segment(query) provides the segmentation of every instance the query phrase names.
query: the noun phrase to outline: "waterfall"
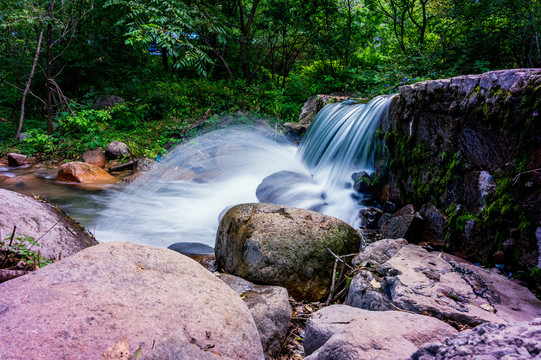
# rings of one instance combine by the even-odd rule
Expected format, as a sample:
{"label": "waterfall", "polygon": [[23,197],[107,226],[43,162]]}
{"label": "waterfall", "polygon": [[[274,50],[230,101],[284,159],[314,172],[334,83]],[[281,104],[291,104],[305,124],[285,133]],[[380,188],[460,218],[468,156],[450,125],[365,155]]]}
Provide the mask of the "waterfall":
{"label": "waterfall", "polygon": [[326,106],[317,114],[298,148],[298,154],[304,163],[313,171],[314,177],[332,187],[341,186],[350,176],[353,170],[362,170],[370,173],[374,170],[376,158],[376,144],[374,140],[375,131],[381,126],[382,119],[387,118],[388,108],[391,97],[380,96],[365,104],[334,103]]}
{"label": "waterfall", "polygon": [[226,209],[237,204],[258,201],[276,203],[315,210],[341,219],[355,226],[359,226],[360,196],[353,191],[351,174],[358,169],[372,172],[374,167],[374,134],[387,111],[389,98],[379,97],[366,104],[328,104],[316,117],[298,149],[267,125],[248,128],[234,127],[215,131],[198,137],[176,148],[156,167],[128,186],[110,191],[109,196],[101,200],[106,208],[97,220],[94,227],[96,238],[100,241],[124,240],[159,246],[167,246],[179,242],[197,242],[213,246],[220,216]]}

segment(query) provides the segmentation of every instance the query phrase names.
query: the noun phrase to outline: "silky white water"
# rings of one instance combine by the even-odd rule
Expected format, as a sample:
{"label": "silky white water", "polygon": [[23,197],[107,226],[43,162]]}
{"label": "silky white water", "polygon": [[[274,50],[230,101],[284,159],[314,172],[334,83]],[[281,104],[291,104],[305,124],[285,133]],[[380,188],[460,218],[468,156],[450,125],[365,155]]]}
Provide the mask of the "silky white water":
{"label": "silky white water", "polygon": [[[213,246],[220,215],[226,209],[239,203],[258,202],[256,191],[264,179],[267,192],[270,197],[285,205],[318,210],[323,213],[337,217],[355,226],[359,225],[359,198],[352,188],[351,173],[359,169],[372,171],[374,165],[373,160],[359,161],[359,155],[348,154],[348,147],[354,152],[363,151],[361,158],[374,155],[368,149],[372,146],[364,143],[360,146],[354,139],[361,137],[372,137],[386,108],[386,100],[376,100],[377,106],[372,102],[366,105],[334,105],[325,107],[316,118],[298,149],[269,127],[258,126],[217,130],[196,138],[185,144],[179,146],[150,171],[125,188],[111,191],[104,199],[107,205],[91,228],[100,242],[122,240],[157,246],[167,246],[179,242],[196,242]],[[355,117],[365,122],[372,121],[375,125],[362,125],[363,130],[355,130]],[[371,109],[369,113],[377,113],[378,119],[371,119],[362,109]],[[341,132],[352,132],[353,140]],[[336,124],[345,118],[351,118],[341,125]],[[337,126],[325,125],[329,121]],[[347,142],[344,146],[335,144]]]}

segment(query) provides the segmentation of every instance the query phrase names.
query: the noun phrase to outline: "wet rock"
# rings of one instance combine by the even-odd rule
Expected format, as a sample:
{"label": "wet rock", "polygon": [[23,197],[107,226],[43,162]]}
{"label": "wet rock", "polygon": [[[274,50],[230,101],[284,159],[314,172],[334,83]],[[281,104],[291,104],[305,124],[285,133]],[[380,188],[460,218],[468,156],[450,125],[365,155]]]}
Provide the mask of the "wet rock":
{"label": "wet rock", "polygon": [[450,360],[477,359],[538,359],[541,353],[541,319],[536,319],[529,322],[519,322],[507,324],[486,323],[475,327],[472,331],[459,333],[440,342],[428,343],[423,345],[414,353],[410,357],[411,360],[421,360],[444,359]]}
{"label": "wet rock", "polygon": [[105,150],[105,155],[107,159],[111,160],[130,156],[130,152],[129,148],[125,143],[118,141],[112,141],[107,147]]}
{"label": "wet rock", "polygon": [[386,292],[388,289],[385,285],[385,279],[375,273],[365,270],[361,270],[351,281],[345,304],[354,307],[374,311],[381,311],[396,310]]}
{"label": "wet rock", "polygon": [[182,254],[187,255],[203,255],[214,254],[214,248],[208,245],[200,243],[192,242],[178,242],[168,246],[168,249],[173,250]]}
{"label": "wet rock", "polygon": [[496,184],[491,175],[486,171],[474,171],[467,173],[464,177],[464,188],[463,203],[467,205],[472,211],[476,213],[484,208],[487,195],[493,193],[496,188]]}
{"label": "wet rock", "polygon": [[315,211],[319,211],[325,206],[324,195],[320,186],[308,175],[289,171],[281,171],[272,174],[264,178],[258,186],[256,190],[256,196],[260,202],[300,207]]}
{"label": "wet rock", "polygon": [[426,316],[395,311],[376,312],[353,308],[343,305],[334,305],[324,308],[313,314],[308,321],[304,341],[306,354],[311,354],[305,359],[310,360],[333,359],[337,360],[356,359],[405,359],[422,344],[441,340],[456,333],[455,329],[440,320]]}
{"label": "wet rock", "polygon": [[415,210],[414,206],[410,204],[404,207],[397,212],[387,221],[381,224],[381,232],[384,238],[404,238],[411,242],[417,242],[421,241],[421,234],[424,224],[424,220]]}
{"label": "wet rock", "polygon": [[424,221],[424,226],[422,232],[422,237],[423,241],[427,242],[435,247],[440,247],[440,248],[444,246],[445,228],[448,218],[441,210],[437,209],[434,205],[430,204],[426,204],[421,208],[420,213]]}
{"label": "wet rock", "polygon": [[29,158],[25,155],[14,153],[9,153],[7,154],[8,166],[13,167],[17,167],[25,165],[33,164],[36,162],[34,158]]}
{"label": "wet rock", "polygon": [[40,253],[43,257],[51,259],[58,259],[60,255],[64,258],[72,255],[88,247],[95,245],[97,241],[86,232],[78,223],[49,203],[39,201],[31,197],[0,188],[0,237],[4,239],[12,232],[15,225],[17,233],[38,239],[39,247],[31,247],[32,251]]}
{"label": "wet rock", "polygon": [[394,214],[397,210],[397,205],[390,201],[386,201],[384,204],[382,209],[384,213],[389,213]]}
{"label": "wet rock", "polygon": [[191,259],[170,250],[123,242],[112,242],[98,245],[25,276],[0,284],[0,310],[1,334],[0,359],[97,359],[119,340],[126,339],[131,355],[140,346],[143,359],[213,359],[217,357],[235,359],[263,359],[263,352],[255,323],[246,305],[232,289]]}
{"label": "wet rock", "polygon": [[[541,302],[527,289],[499,275],[464,262],[447,261],[415,245],[405,245],[395,255],[373,272],[373,281],[368,277],[361,278],[361,285],[369,283],[373,288],[382,290],[387,296],[386,301],[391,301],[393,305],[401,309],[422,314],[429,314],[439,318],[473,326],[486,322],[500,322],[527,321],[541,316]],[[370,299],[364,302],[362,290],[347,296],[354,297],[357,304],[371,304]]]}
{"label": "wet rock", "polygon": [[361,219],[361,225],[369,229],[377,229],[378,227],[378,223],[383,213],[382,211],[376,208],[366,208],[360,210],[359,215]]}
{"label": "wet rock", "polygon": [[370,192],[371,182],[372,182],[369,174],[365,171],[363,171],[352,174],[352,178],[354,182],[353,187],[354,190],[361,193],[368,193]]}
{"label": "wet rock", "polygon": [[267,286],[257,285],[236,276],[224,274],[218,277],[227,284],[240,295],[249,308],[258,329],[266,359],[275,359],[282,346],[286,338],[292,314],[292,310],[289,301],[288,293],[285,288],[277,286]]}
{"label": "wet rock", "polygon": [[99,148],[92,150],[88,150],[83,153],[82,157],[84,162],[87,163],[97,166],[101,168],[104,168],[107,162],[104,151],[100,146]]}
{"label": "wet rock", "polygon": [[360,244],[360,238],[357,232],[347,224],[335,218],[307,210],[271,204],[242,204],[229,209],[222,218],[217,233],[215,251],[218,263],[225,271],[256,283],[282,286],[288,289],[290,295],[298,299],[319,300],[329,289],[334,261],[327,248],[339,255],[349,254],[358,251]]}
{"label": "wet rock", "polygon": [[117,181],[117,179],[104,170],[97,166],[81,162],[70,162],[63,164],[58,168],[57,179],[61,181],[80,183],[91,182],[108,182],[112,183]]}

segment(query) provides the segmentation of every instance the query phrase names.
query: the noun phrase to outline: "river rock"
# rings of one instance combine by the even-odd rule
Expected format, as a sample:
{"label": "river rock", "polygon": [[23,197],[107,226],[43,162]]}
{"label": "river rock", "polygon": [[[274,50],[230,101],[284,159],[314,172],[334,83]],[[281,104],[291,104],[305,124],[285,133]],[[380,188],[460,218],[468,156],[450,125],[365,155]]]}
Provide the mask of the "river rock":
{"label": "river rock", "polygon": [[92,247],[59,262],[45,267],[31,274],[0,284],[0,293],[7,295],[0,298],[1,345],[0,359],[97,359],[119,341],[126,340],[131,355],[140,347],[143,359],[263,359],[263,352],[256,326],[247,307],[233,290],[194,261],[170,250],[123,242],[109,242]]}
{"label": "river rock", "polygon": [[430,204],[424,204],[420,211],[420,214],[424,220],[424,226],[422,232],[422,241],[427,242],[432,246],[442,248],[445,244],[444,240],[445,234],[445,228],[448,218],[441,210],[437,209],[434,205]]}
{"label": "river rock", "polygon": [[232,275],[224,274],[218,277],[227,284],[240,295],[249,308],[258,329],[266,360],[275,359],[282,347],[282,345],[286,338],[292,314],[292,310],[289,301],[288,293],[285,288],[277,286],[270,286],[256,285],[244,279]]}
{"label": "river rock", "polygon": [[118,141],[113,141],[106,147],[105,151],[105,155],[107,159],[111,160],[130,156],[130,152],[129,148],[125,143]]}
{"label": "river rock", "polygon": [[[394,256],[372,273],[373,278],[367,278],[366,274],[355,275],[362,286],[357,287],[360,291],[350,292],[348,298],[356,299],[356,304],[368,304],[374,307],[373,301],[375,292],[385,294],[383,308],[389,303],[401,309],[422,314],[429,314],[438,318],[451,320],[460,324],[475,326],[485,322],[493,322],[502,323],[518,321],[528,321],[541,316],[541,302],[527,289],[500,275],[463,262],[448,261],[415,245],[402,246]],[[365,290],[370,286],[370,291]]]}
{"label": "river rock", "polygon": [[358,251],[360,244],[360,238],[357,232],[349,225],[335,218],[307,210],[271,204],[242,204],[229,209],[222,218],[217,233],[215,250],[218,264],[227,272],[256,283],[282,286],[286,288],[293,297],[310,300],[318,300],[329,290],[334,262],[334,258],[327,249],[338,255],[344,255]]}
{"label": "river rock", "polygon": [[400,248],[408,244],[407,240],[400,238],[398,239],[384,239],[371,243],[358,254],[352,261],[353,265],[357,266],[361,265],[366,266],[378,266],[384,263],[396,254]]}
{"label": "river rock", "polygon": [[336,360],[357,359],[387,359],[392,360],[408,358],[410,354],[423,344],[441,340],[458,332],[449,325],[437,319],[426,316],[395,311],[376,312],[353,308],[345,305],[332,305],[318,311],[311,316],[307,323],[304,341],[306,354],[312,354],[304,359],[311,360],[332,359]]}
{"label": "river rock", "polygon": [[361,221],[362,226],[363,226],[369,229],[377,229],[378,227],[378,223],[383,213],[380,209],[375,208],[371,207],[372,208],[366,208],[359,210],[359,214]]}
{"label": "river rock", "polygon": [[402,208],[386,221],[385,221],[380,225],[382,234],[384,238],[404,238],[411,242],[417,242],[421,241],[421,232],[424,224],[424,220],[416,211],[413,205],[409,204]]}
{"label": "river rock", "polygon": [[7,154],[8,166],[13,167],[17,167],[30,164],[34,164],[36,162],[34,158],[29,158],[25,155],[14,153],[9,153]]}
{"label": "river rock", "polygon": [[475,327],[472,331],[459,333],[440,342],[424,344],[411,356],[410,360],[427,360],[444,359],[448,360],[481,359],[493,360],[500,359],[539,359],[541,355],[541,319],[538,318],[530,322],[519,322],[507,324],[486,323]]}
{"label": "river rock", "polygon": [[318,211],[325,206],[324,197],[325,197],[321,187],[308,175],[290,171],[281,171],[272,174],[264,178],[258,186],[256,190],[256,195],[259,201],[263,203],[268,203],[292,206],[296,206],[309,209],[309,210]]}
{"label": "river rock", "polygon": [[63,164],[58,168],[57,179],[61,181],[80,183],[91,182],[116,182],[117,179],[104,170],[97,166],[81,162],[70,162]]}
{"label": "river rock", "polygon": [[90,164],[97,166],[101,168],[104,168],[107,162],[103,148],[99,147],[99,148],[92,150],[88,150],[83,153],[82,157],[84,162]]}
{"label": "river rock", "polygon": [[40,246],[30,248],[35,252],[39,252],[44,257],[50,259],[58,259],[61,253],[62,258],[73,255],[79,251],[96,244],[96,240],[92,237],[75,221],[57,208],[46,202],[39,201],[31,197],[0,188],[0,237],[4,239],[12,232],[15,225],[17,233],[37,239]]}

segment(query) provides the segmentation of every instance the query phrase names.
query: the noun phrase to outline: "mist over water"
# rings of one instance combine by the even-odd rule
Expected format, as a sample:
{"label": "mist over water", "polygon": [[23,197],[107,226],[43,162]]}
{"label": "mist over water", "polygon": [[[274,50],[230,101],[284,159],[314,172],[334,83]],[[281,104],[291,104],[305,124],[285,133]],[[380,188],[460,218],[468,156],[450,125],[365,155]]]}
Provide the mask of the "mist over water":
{"label": "mist over water", "polygon": [[[334,148],[333,141],[349,141],[355,152],[370,145],[354,145],[336,129],[330,130],[314,119],[313,127],[327,133],[329,141],[320,139],[317,131],[312,128],[301,143],[298,153],[296,147],[270,128],[261,126],[221,129],[198,137],[176,148],[160,163],[133,183],[122,189],[112,190],[100,200],[106,207],[91,228],[100,242],[121,240],[165,247],[177,242],[197,242],[213,246],[220,215],[226,209],[240,203],[258,202],[256,191],[264,179],[268,185],[267,190],[277,196],[276,202],[297,207],[315,209],[323,213],[337,217],[355,226],[359,226],[358,211],[361,207],[352,188],[351,173],[360,168],[371,171],[372,162],[360,162],[353,156],[343,154]],[[318,115],[320,119],[337,111],[359,117],[369,105],[334,105],[325,107]],[[354,137],[372,136],[380,121],[376,119],[374,127],[364,126],[366,134],[357,132]],[[354,125],[343,125],[337,126],[350,133]],[[312,151],[311,141],[317,141],[319,151]],[[335,122],[343,118],[343,114],[327,121]],[[293,174],[293,179],[287,176],[282,178],[282,174]],[[342,161],[343,156],[352,158]],[[326,155],[331,149],[334,154]]]}

